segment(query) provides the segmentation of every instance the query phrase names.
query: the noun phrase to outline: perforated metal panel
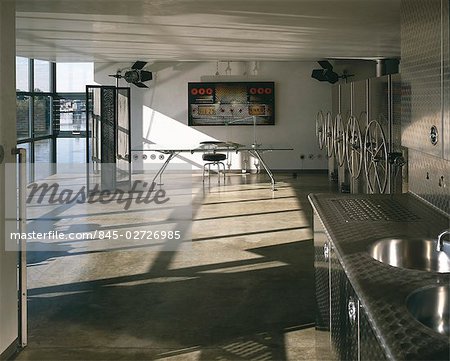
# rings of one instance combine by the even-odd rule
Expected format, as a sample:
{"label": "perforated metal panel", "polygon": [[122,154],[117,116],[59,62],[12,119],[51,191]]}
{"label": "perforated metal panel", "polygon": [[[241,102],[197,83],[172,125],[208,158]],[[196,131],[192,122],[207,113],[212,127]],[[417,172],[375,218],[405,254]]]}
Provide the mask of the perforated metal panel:
{"label": "perforated metal panel", "polygon": [[124,190],[131,183],[130,134],[130,89],[110,86],[87,85],[86,90],[87,138],[87,159],[88,163],[87,184],[89,192],[97,188],[103,190],[113,190],[120,184]]}
{"label": "perforated metal panel", "polygon": [[[442,144],[441,75],[441,4],[447,2],[448,7],[448,0],[421,0],[410,0],[401,2],[401,48],[403,92],[402,101],[402,144],[407,147],[418,150],[434,156],[442,156]],[[440,131],[438,144],[434,147],[429,139],[430,129],[435,124]]]}
{"label": "perforated metal panel", "polygon": [[102,96],[101,103],[101,135],[102,141],[101,145],[102,163],[115,163],[115,117],[116,101],[115,93],[114,89],[110,88],[103,88],[101,95]]}
{"label": "perforated metal panel", "polygon": [[117,167],[116,172],[117,182],[123,182],[127,183],[130,181],[131,173],[131,161],[130,157],[131,149],[130,140],[131,142],[130,126],[131,122],[130,115],[131,115],[130,108],[130,88],[117,88],[117,147],[116,151],[117,155],[116,163]]}
{"label": "perforated metal panel", "polygon": [[330,200],[331,205],[335,208],[338,216],[342,218],[343,221],[348,222],[386,221],[395,222],[409,222],[422,220],[421,218],[410,211],[397,201],[393,200],[385,200],[381,199],[377,200],[365,199],[334,199]]}
{"label": "perforated metal panel", "polygon": [[229,85],[221,83],[221,86],[216,88],[216,94],[217,102],[222,103],[229,104],[233,102],[238,103],[247,104],[247,89],[246,84],[240,84],[234,83]]}

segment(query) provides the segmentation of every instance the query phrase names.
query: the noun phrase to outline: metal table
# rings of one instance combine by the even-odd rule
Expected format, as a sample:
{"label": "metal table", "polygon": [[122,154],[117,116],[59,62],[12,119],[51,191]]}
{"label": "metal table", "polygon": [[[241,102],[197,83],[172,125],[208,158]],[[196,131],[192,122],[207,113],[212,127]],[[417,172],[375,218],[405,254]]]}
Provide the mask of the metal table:
{"label": "metal table", "polygon": [[246,146],[235,143],[219,142],[207,142],[202,146],[192,149],[182,148],[161,148],[139,149],[132,149],[132,151],[153,151],[169,155],[154,177],[152,182],[154,182],[158,176],[161,184],[161,177],[171,160],[178,156],[181,153],[205,153],[228,152],[232,151],[237,153],[246,151],[251,155],[259,160],[260,163],[269,176],[271,181],[272,190],[275,191],[276,189],[275,185],[276,183],[273,173],[262,158],[262,153],[273,151],[292,151],[294,148],[282,148],[268,147],[256,145]]}

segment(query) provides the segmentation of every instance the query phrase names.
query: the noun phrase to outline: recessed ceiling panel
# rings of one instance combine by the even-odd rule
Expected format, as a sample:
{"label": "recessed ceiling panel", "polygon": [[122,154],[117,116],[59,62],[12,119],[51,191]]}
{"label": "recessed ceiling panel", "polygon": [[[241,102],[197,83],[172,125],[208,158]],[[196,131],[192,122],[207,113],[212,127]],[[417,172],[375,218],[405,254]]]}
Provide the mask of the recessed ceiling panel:
{"label": "recessed ceiling panel", "polygon": [[322,58],[371,58],[398,57],[400,53],[400,25],[399,0],[269,0],[235,1],[199,0],[78,0],[17,0],[17,55],[60,61],[127,61],[131,59],[160,60],[277,60],[282,61],[305,60],[316,60]]}

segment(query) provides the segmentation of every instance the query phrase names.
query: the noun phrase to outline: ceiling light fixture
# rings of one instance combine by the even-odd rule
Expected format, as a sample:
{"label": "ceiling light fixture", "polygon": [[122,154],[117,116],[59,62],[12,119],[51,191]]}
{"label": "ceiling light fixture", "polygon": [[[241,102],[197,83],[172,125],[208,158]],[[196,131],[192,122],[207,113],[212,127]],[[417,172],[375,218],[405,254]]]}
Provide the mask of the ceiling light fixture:
{"label": "ceiling light fixture", "polygon": [[216,71],[215,76],[219,76],[220,75],[219,70],[219,61],[217,61],[216,64]]}
{"label": "ceiling light fixture", "polygon": [[342,75],[338,75],[337,73],[333,71],[333,67],[329,61],[323,60],[325,61],[318,61],[319,65],[323,68],[321,69],[314,69],[312,72],[311,77],[317,80],[322,81],[326,81],[332,84],[335,84],[340,78],[345,80],[347,83],[347,78],[354,76],[355,75],[349,75],[345,70]]}
{"label": "ceiling light fixture", "polygon": [[232,71],[230,64],[230,61],[228,61],[227,64],[227,68],[225,69],[226,75],[231,75],[231,71]]}
{"label": "ceiling light fixture", "polygon": [[131,83],[141,88],[147,88],[149,87],[143,83],[153,79],[153,75],[152,72],[142,69],[146,66],[147,62],[141,61],[137,61],[128,69],[126,69],[123,75],[121,70],[117,70],[116,74],[111,74],[108,76],[116,78],[116,84],[117,88],[119,79],[124,79],[127,83]]}
{"label": "ceiling light fixture", "polygon": [[254,61],[254,67],[252,71],[254,76],[258,75],[258,70],[259,72],[258,66],[258,62],[256,61]]}

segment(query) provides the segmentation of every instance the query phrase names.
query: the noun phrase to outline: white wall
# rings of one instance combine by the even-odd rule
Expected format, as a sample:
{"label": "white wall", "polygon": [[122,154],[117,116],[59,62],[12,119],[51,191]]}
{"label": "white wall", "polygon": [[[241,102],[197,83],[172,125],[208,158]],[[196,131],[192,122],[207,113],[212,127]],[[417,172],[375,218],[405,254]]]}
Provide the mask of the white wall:
{"label": "white wall", "polygon": [[[219,80],[224,81],[274,81],[276,94],[276,126],[257,126],[257,142],[275,147],[294,148],[289,152],[277,152],[265,153],[265,158],[272,169],[327,169],[327,163],[324,152],[318,148],[315,136],[315,117],[319,109],[326,111],[331,110],[331,84],[321,83],[310,77],[312,69],[318,66],[316,62],[258,62],[258,76],[243,75],[244,73],[251,74],[255,64],[235,62],[230,63],[232,69],[231,76],[224,76],[226,63],[220,63],[220,77],[215,77],[217,62],[170,62],[149,64],[146,68],[154,72],[154,79],[148,83],[151,89],[142,89],[132,86],[132,143],[134,149],[140,149],[145,141],[160,142],[167,138],[179,147],[197,145],[199,141],[211,139],[226,140],[249,145],[253,142],[253,130],[251,126],[218,126],[188,127],[187,94],[187,82]],[[95,81],[103,85],[115,85],[115,79],[107,76],[131,64],[96,64]],[[194,163],[202,164],[198,157],[186,156]],[[239,159],[234,159],[232,167],[237,169],[241,166]],[[305,161],[300,159],[301,154],[305,154]],[[125,82],[121,81],[120,86],[126,86]]]}
{"label": "white wall", "polygon": [[14,1],[2,0],[0,3],[0,83],[2,86],[0,88],[0,143],[5,149],[6,158],[0,166],[0,355],[12,344],[17,337],[17,322],[18,318],[17,299],[17,282],[16,275],[17,253],[5,250],[5,162],[13,162],[14,158],[11,154],[11,150],[16,146],[15,108],[15,55],[15,16]]}

